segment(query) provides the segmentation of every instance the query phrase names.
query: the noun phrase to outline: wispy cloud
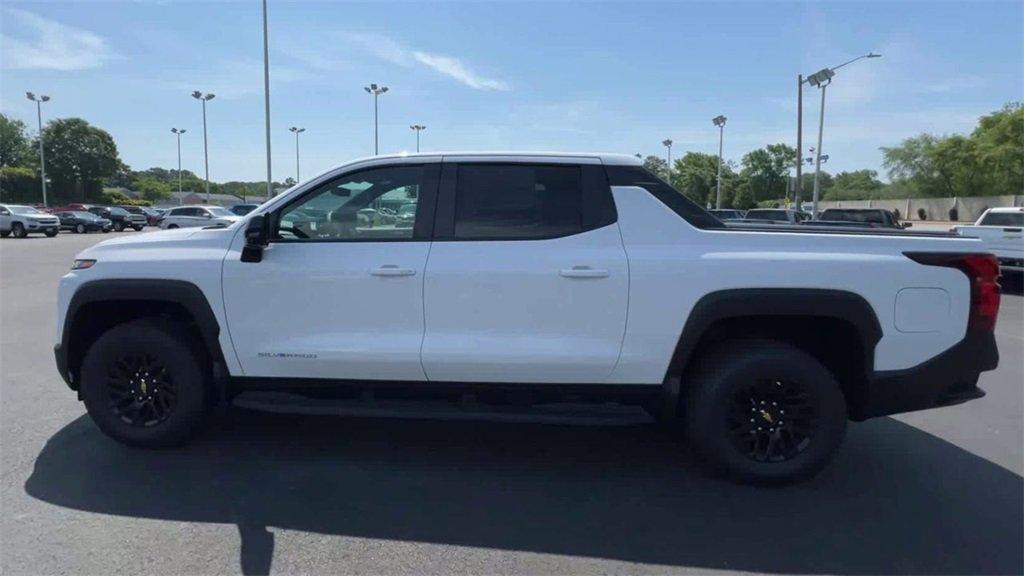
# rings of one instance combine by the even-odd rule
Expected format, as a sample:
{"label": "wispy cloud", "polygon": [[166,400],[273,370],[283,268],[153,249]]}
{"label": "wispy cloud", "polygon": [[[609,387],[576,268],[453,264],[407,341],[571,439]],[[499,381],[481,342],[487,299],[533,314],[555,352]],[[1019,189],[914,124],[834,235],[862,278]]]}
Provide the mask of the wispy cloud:
{"label": "wispy cloud", "polygon": [[[9,8],[4,10],[9,20],[4,27],[4,33],[0,34],[0,50],[3,54],[0,63],[5,69],[34,69],[68,71],[98,68],[106,61],[115,57],[105,38],[87,30],[66,25],[25,10]],[[10,31],[18,31],[17,36],[11,35]]]}
{"label": "wispy cloud", "polygon": [[412,53],[416,61],[444,75],[448,76],[465,85],[478,90],[487,90],[506,91],[510,89],[509,85],[503,81],[483,77],[468,69],[465,64],[455,57],[416,51]]}
{"label": "wispy cloud", "polygon": [[486,77],[473,70],[459,58],[454,56],[411,49],[392,38],[385,35],[372,33],[352,33],[344,36],[350,43],[380,59],[405,67],[424,66],[475,90],[490,91],[509,91],[511,87],[506,81]]}

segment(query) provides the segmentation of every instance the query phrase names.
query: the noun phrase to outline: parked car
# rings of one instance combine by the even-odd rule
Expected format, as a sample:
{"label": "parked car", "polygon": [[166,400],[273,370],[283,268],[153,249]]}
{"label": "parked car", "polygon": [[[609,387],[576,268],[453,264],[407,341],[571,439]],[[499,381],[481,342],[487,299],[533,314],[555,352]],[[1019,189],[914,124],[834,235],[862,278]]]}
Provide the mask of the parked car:
{"label": "parked car", "polygon": [[149,207],[145,207],[128,205],[123,205],[119,207],[130,213],[144,216],[146,220],[146,224],[150,226],[157,226],[160,218],[160,212],[155,209]]}
{"label": "parked car", "polygon": [[229,225],[243,218],[220,206],[196,205],[171,208],[163,217],[160,223],[161,228],[168,229],[203,226],[224,225]]}
{"label": "parked car", "polygon": [[[59,285],[56,367],[102,432],[126,444],[147,447],[182,443],[200,429],[215,402],[276,409],[378,415],[417,410],[415,400],[428,400],[432,415],[515,418],[566,400],[579,418],[586,402],[595,405],[593,415],[607,418],[610,403],[645,408],[665,422],[676,421],[698,454],[729,476],[774,484],[808,477],[824,467],[844,438],[847,421],[955,404],[982,397],[978,376],[999,364],[994,331],[1000,300],[997,263],[978,240],[947,234],[864,229],[854,236],[799,226],[728,227],[626,155],[488,154],[379,156],[333,169],[266,202],[240,226],[100,243],[79,253]],[[420,190],[412,228],[359,228],[357,213],[383,195],[411,185]],[[291,226],[292,214],[310,206],[331,216],[315,229]]]}
{"label": "parked car", "polygon": [[254,210],[259,207],[259,204],[236,204],[228,208],[229,211],[238,216],[244,216],[248,214]]}
{"label": "parked car", "polygon": [[708,211],[721,220],[725,221],[734,220],[741,220],[745,218],[745,212],[741,210],[727,209],[713,209]]}
{"label": "parked car", "polygon": [[114,231],[120,232],[130,227],[136,231],[142,231],[146,224],[146,217],[141,214],[134,214],[120,207],[92,206],[87,210],[91,213],[111,221]]}
{"label": "parked car", "polygon": [[913,223],[907,222],[901,223],[890,210],[876,208],[829,208],[823,210],[815,222],[822,221],[826,222],[859,223],[867,224],[871,227],[881,228],[902,229],[911,227]]}
{"label": "parked car", "polygon": [[23,238],[32,233],[42,233],[49,237],[57,236],[59,229],[59,222],[57,217],[30,206],[10,204],[0,204],[0,236],[5,238],[11,235],[17,238]]}
{"label": "parked car", "polygon": [[746,212],[743,220],[756,223],[793,224],[798,224],[811,219],[811,215],[805,212],[789,209],[751,209]]}
{"label": "parked car", "polygon": [[1024,272],[1024,207],[1003,207],[987,209],[973,225],[958,225],[953,227],[951,231],[962,236],[979,238],[983,243],[986,250],[996,255],[1002,271],[1020,273]]}
{"label": "parked car", "polygon": [[90,212],[84,211],[63,211],[55,213],[60,223],[60,229],[65,230],[69,230],[78,233],[85,233],[95,231],[109,233],[113,226],[112,222],[108,219],[100,217]]}
{"label": "parked car", "polygon": [[91,208],[97,205],[91,204],[74,203],[70,203],[63,206],[56,207],[52,207],[47,210],[50,214],[55,214],[59,212],[72,211],[87,211]]}
{"label": "parked car", "polygon": [[399,228],[411,228],[415,219],[417,204],[415,203],[409,203],[403,205],[400,207],[396,217],[395,226]]}

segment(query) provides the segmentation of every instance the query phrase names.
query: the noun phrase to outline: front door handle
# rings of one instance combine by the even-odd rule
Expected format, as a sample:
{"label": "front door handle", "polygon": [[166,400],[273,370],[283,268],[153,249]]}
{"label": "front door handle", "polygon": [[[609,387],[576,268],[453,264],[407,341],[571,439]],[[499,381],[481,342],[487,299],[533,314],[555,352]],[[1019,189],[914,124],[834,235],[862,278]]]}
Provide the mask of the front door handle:
{"label": "front door handle", "polygon": [[400,276],[413,276],[417,272],[413,269],[401,268],[395,265],[384,265],[370,270],[370,274],[376,276],[385,276],[389,277]]}
{"label": "front door handle", "polygon": [[587,266],[574,266],[573,268],[560,270],[560,275],[567,278],[604,278],[610,275],[609,271],[605,269],[598,269]]}

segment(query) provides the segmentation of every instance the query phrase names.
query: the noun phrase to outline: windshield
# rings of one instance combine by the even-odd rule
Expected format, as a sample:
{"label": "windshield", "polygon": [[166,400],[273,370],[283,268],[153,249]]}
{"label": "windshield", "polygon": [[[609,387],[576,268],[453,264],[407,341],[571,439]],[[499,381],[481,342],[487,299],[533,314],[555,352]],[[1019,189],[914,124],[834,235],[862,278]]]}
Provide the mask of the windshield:
{"label": "windshield", "polygon": [[787,214],[785,210],[751,210],[747,212],[746,218],[751,219],[757,219],[777,221],[789,221]]}
{"label": "windshield", "polygon": [[1024,212],[1011,213],[1009,212],[990,212],[981,220],[980,225],[989,226],[1024,227]]}
{"label": "windshield", "polygon": [[87,212],[77,211],[69,213],[72,215],[80,219],[86,219],[88,220],[99,219],[99,217],[91,213]]}
{"label": "windshield", "polygon": [[110,215],[123,216],[127,216],[129,213],[125,210],[121,208],[116,207],[108,208]]}
{"label": "windshield", "polygon": [[217,206],[209,206],[205,208],[213,215],[219,217],[230,217],[237,216],[225,208]]}
{"label": "windshield", "polygon": [[823,212],[821,216],[821,220],[831,220],[857,222],[885,224],[886,220],[883,213],[878,210],[865,211],[855,210],[840,210],[828,209]]}
{"label": "windshield", "polygon": [[15,214],[24,215],[42,215],[46,213],[29,206],[8,206],[9,210]]}

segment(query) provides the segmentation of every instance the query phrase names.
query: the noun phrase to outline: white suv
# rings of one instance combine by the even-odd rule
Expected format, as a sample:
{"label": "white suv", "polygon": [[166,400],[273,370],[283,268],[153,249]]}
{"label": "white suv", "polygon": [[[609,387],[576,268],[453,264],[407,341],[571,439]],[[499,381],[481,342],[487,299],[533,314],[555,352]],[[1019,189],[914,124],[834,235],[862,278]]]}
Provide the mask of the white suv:
{"label": "white suv", "polygon": [[241,217],[220,206],[184,206],[169,210],[160,222],[160,228],[167,229],[221,225],[229,225],[242,219]]}

